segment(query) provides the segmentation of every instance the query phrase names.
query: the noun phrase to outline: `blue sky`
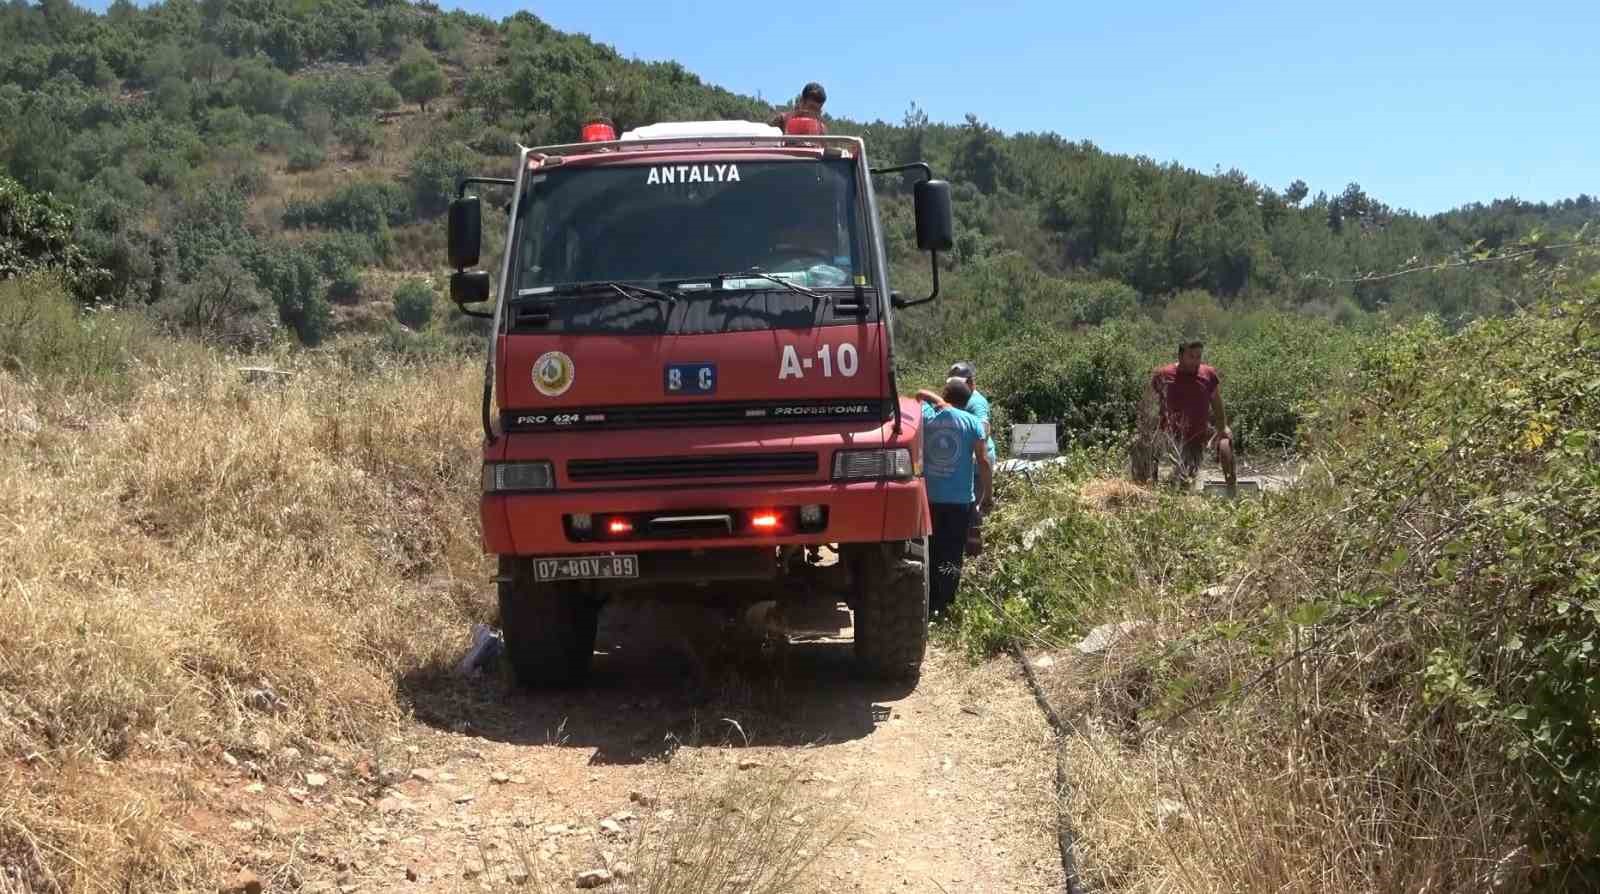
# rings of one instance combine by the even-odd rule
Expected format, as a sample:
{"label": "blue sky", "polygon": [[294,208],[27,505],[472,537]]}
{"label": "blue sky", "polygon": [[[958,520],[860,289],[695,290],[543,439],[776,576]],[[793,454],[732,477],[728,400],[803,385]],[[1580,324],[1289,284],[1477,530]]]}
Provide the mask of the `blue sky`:
{"label": "blue sky", "polygon": [[1538,4],[1348,0],[1337,5],[1288,2],[1076,2],[1072,0],[971,3],[813,0],[798,2],[615,0],[521,4],[508,0],[444,2],[499,18],[525,7],[560,30],[583,32],[633,58],[676,59],[705,79],[742,93],[787,100],[809,79],[829,88],[829,111],[854,118],[899,120],[913,100],[938,121],[960,122],[968,111],[1004,131],[1052,131],[1113,150],[1204,169],[1237,167],[1257,181],[1280,188],[1301,177],[1316,191],[1338,192],[1351,180],[1392,205],[1428,212],[1509,195],[1536,201],[1600,192],[1600,1],[1554,0]]}

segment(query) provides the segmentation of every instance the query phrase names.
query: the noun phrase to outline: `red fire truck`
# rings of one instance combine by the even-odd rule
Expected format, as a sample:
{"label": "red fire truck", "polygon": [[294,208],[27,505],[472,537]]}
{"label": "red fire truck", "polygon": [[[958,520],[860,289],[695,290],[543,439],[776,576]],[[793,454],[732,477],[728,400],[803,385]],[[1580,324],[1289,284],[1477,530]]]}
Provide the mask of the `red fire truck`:
{"label": "red fire truck", "polygon": [[[919,675],[927,638],[929,512],[920,473],[920,411],[914,400],[897,396],[892,315],[938,294],[938,252],[950,250],[953,232],[949,186],[923,164],[871,169],[862,139],[819,134],[815,120],[795,116],[783,131],[765,124],[724,121],[651,125],[618,135],[603,118],[584,127],[580,143],[521,150],[514,178],[464,177],[448,216],[452,298],[465,313],[493,320],[483,394],[482,540],[499,561],[498,600],[507,654],[520,682],[533,687],[581,681],[592,661],[599,609],[608,598],[712,599],[736,611],[757,600],[836,599],[853,609],[854,652],[863,672],[908,681]],[[871,175],[921,176],[913,188],[918,246],[933,262],[933,293],[911,300],[892,290]],[[505,254],[495,289],[480,263],[482,202],[467,187],[488,184],[511,193]]]}

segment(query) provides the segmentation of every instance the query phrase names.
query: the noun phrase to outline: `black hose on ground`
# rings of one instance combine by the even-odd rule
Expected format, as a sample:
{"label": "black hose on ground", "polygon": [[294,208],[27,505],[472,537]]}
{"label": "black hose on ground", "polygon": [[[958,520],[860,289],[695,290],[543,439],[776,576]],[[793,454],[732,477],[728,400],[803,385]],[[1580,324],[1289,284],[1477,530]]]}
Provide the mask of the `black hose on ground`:
{"label": "black hose on ground", "polygon": [[1067,740],[1071,731],[1058,712],[1052,705],[1020,646],[1013,641],[1009,649],[1022,670],[1032,694],[1045,716],[1055,738],[1056,750],[1055,792],[1057,803],[1057,839],[1064,879],[1065,894],[1082,894],[1083,889],[1078,874],[1075,856],[1075,843],[1077,836],[1070,817],[1066,811],[1065,803],[1069,791],[1066,750]]}

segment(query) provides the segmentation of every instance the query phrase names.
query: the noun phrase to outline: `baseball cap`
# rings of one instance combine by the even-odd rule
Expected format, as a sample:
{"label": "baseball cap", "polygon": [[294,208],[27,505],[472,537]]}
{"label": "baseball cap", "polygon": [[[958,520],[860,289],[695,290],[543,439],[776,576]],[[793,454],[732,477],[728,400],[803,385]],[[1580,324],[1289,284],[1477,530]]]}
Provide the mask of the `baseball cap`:
{"label": "baseball cap", "polygon": [[975,377],[975,365],[970,361],[965,360],[957,362],[950,367],[948,375],[952,377],[958,377],[964,379],[971,379]]}

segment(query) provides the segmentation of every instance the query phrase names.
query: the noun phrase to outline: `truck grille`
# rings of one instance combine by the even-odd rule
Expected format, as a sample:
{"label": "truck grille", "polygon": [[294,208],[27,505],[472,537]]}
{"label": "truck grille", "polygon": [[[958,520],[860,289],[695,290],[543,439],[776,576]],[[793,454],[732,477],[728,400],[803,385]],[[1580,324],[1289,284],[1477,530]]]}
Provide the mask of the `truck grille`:
{"label": "truck grille", "polygon": [[817,454],[810,452],[731,454],[686,457],[682,456],[573,460],[567,463],[567,473],[570,480],[580,482],[619,480],[814,475],[818,467]]}
{"label": "truck grille", "polygon": [[778,401],[701,403],[689,401],[666,404],[583,407],[515,409],[502,411],[502,427],[507,432],[555,432],[581,430],[791,423],[822,425],[840,422],[887,421],[893,418],[895,402],[877,397]]}

